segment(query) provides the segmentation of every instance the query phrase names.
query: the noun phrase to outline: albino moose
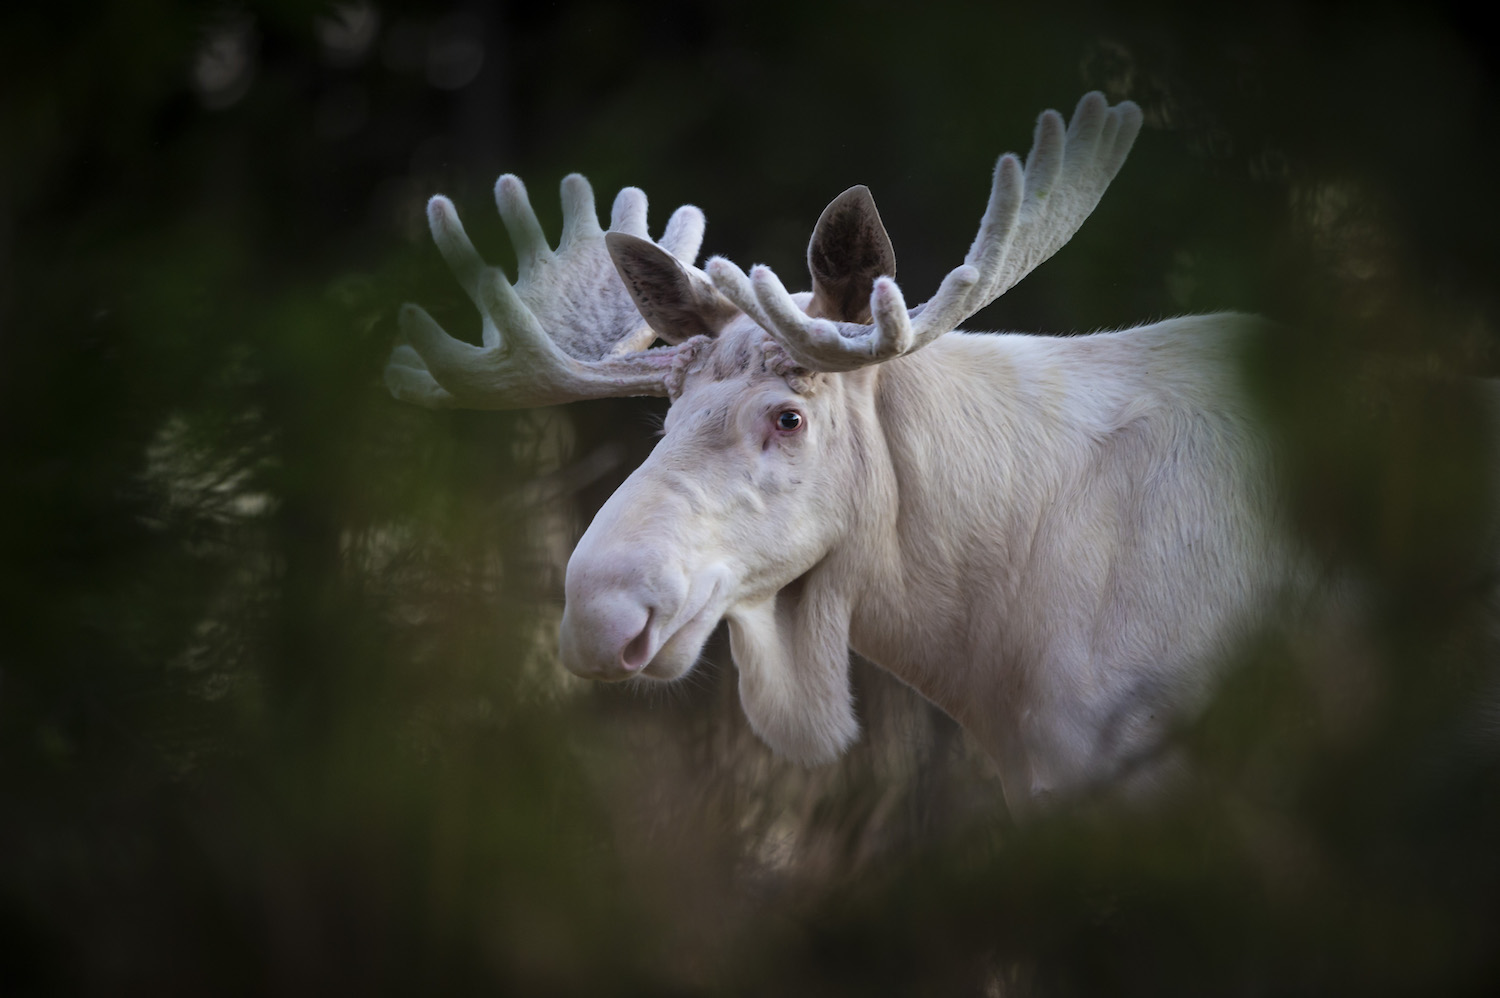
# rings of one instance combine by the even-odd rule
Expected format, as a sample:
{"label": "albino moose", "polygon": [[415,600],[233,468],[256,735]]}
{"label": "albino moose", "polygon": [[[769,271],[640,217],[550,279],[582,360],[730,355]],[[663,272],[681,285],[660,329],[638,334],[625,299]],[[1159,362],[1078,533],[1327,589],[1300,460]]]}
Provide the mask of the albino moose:
{"label": "albino moose", "polygon": [[719,620],[727,620],[743,706],[756,732],[778,752],[811,765],[834,759],[860,732],[848,679],[850,647],[897,676],[956,718],[996,759],[1010,806],[1106,784],[1147,787],[1161,779],[1167,730],[1201,704],[1220,662],[1287,587],[1292,560],[1280,545],[1269,452],[1238,383],[1234,355],[1257,320],[1223,313],[1077,337],[958,333],[954,327],[1005,292],[1070,240],[1119,169],[1141,126],[1139,108],[1086,94],[1067,126],[1055,110],[1040,115],[1028,160],[1001,156],[975,242],[927,303],[909,309],[896,282],[893,249],[866,188],[856,186],[835,199],[817,222],[808,251],[812,292],[791,295],[765,266],[746,273],[720,257],[694,268],[705,222],[696,207],[677,209],[658,243],[648,240],[645,195],[628,187],[616,198],[610,231],[599,229],[589,183],[576,174],[562,180],[563,236],[551,250],[517,177],[500,177],[495,200],[518,254],[518,282],[482,263],[448,199],[434,196],[427,209],[434,240],[483,318],[482,346],[450,338],[420,307],[405,305],[386,383],[396,397],[431,407],[520,408],[602,396],[661,395],[672,399],[662,440],[595,517],[568,563],[560,656],[568,669],[586,678],[673,680],[689,672]]}

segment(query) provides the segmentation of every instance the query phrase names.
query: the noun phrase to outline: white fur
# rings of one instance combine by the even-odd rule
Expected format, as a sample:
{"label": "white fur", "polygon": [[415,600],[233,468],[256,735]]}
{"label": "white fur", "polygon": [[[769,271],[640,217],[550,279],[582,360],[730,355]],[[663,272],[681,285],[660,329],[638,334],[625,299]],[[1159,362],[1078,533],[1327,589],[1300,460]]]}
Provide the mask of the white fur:
{"label": "white fur", "polygon": [[[950,333],[922,351],[861,371],[789,379],[763,360],[765,334],[742,318],[689,366],[661,442],[590,526],[568,566],[564,661],[579,673],[619,679],[618,645],[646,614],[617,627],[619,606],[651,607],[650,646],[668,651],[643,669],[648,677],[671,679],[690,668],[710,630],[704,622],[727,616],[745,711],[771,747],[804,763],[833,759],[857,734],[847,677],[847,646],[900,677],[963,724],[996,759],[1012,806],[1121,779],[1148,784],[1161,772],[1153,757],[1169,727],[1201,704],[1220,663],[1295,581],[1294,561],[1282,545],[1271,459],[1238,383],[1234,357],[1259,320],[1229,314],[1177,319],[1124,331],[1068,338]],[[807,419],[801,435],[779,439],[770,420],[784,407],[797,407]]]}

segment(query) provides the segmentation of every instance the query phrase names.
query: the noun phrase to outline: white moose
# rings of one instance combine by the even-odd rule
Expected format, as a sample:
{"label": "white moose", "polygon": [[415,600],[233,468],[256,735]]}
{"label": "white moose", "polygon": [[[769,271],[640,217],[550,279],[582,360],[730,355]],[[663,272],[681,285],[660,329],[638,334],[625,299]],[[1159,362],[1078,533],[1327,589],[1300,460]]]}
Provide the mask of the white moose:
{"label": "white moose", "polygon": [[427,206],[434,240],[484,319],[482,347],[452,339],[419,307],[406,305],[386,381],[396,397],[430,407],[521,408],[602,396],[665,395],[672,399],[662,441],[597,514],[568,563],[560,656],[568,669],[586,678],[673,680],[689,672],[719,620],[727,620],[743,706],[755,730],[775,751],[810,765],[835,759],[860,731],[848,679],[850,647],[897,676],[958,720],[997,761],[1010,807],[1106,784],[1151,787],[1168,767],[1159,752],[1168,730],[1201,704],[1219,664],[1287,589],[1293,560],[1282,547],[1269,450],[1237,379],[1236,352],[1258,321],[1234,314],[1179,318],[1123,331],[1061,337],[952,331],[1062,247],[1090,213],[1125,159],[1142,123],[1138,106],[1086,94],[1068,126],[1055,110],[1041,114],[1025,166],[1011,153],[998,160],[987,210],[968,255],[924,305],[908,309],[895,282],[892,247],[866,188],[849,189],[823,212],[808,247],[813,291],[792,296],[765,266],[746,274],[721,257],[694,268],[705,222],[696,207],[679,207],[658,244],[647,240],[645,194],[627,187],[616,199],[610,231],[599,229],[589,183],[576,174],[562,180],[563,235],[552,251],[516,176],[500,177],[495,199],[519,257],[518,283],[482,263],[446,197]]}

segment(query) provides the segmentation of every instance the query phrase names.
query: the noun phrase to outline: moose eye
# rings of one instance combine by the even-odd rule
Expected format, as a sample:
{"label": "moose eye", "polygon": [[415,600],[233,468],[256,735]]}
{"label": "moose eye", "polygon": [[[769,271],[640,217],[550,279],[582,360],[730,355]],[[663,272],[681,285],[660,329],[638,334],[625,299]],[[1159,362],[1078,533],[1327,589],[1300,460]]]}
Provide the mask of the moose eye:
{"label": "moose eye", "polygon": [[788,409],[779,413],[776,420],[776,424],[780,430],[788,432],[795,431],[802,426],[804,419],[802,415],[795,410]]}

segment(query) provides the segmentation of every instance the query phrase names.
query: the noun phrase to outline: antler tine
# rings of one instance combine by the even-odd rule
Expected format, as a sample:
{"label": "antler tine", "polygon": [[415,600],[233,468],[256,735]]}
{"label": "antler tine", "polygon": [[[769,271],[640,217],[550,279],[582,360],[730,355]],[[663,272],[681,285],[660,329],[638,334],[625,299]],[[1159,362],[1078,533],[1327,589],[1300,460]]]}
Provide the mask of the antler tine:
{"label": "antler tine", "polygon": [[872,325],[864,325],[807,316],[769,266],[757,265],[748,277],[732,262],[718,256],[709,261],[707,271],[720,292],[776,338],[796,363],[809,370],[847,371],[895,357],[914,349],[915,341],[931,323],[930,314],[949,315],[960,312],[978,274],[972,267],[960,267],[948,275],[914,327],[897,283],[888,277],[876,280],[871,299]]}
{"label": "antler tine", "polygon": [[[513,286],[500,269],[486,265],[469,239],[451,201],[436,195],[428,204],[429,227],[441,254],[480,314],[483,326],[481,347],[453,338],[418,305],[403,306],[398,323],[408,343],[393,350],[384,377],[395,397],[429,407],[516,408],[555,404],[591,397],[667,394],[665,379],[678,352],[674,347],[646,351],[653,338],[612,263],[595,213],[592,189],[584,178],[574,173],[562,180],[563,235],[555,252],[549,245],[520,179],[508,174],[496,181],[495,202],[517,253],[518,281]],[[690,205],[674,212],[660,246],[689,264],[696,257],[704,229],[702,212]],[[627,188],[616,198],[612,229],[646,236],[646,197],[639,189]]]}
{"label": "antler tine", "polygon": [[410,346],[403,344],[394,349],[384,371],[384,381],[391,395],[399,400],[429,408],[450,408],[460,406],[456,397],[441,387],[431,375],[420,355]]}
{"label": "antler tine", "polygon": [[1081,99],[1068,126],[1055,110],[1040,115],[1025,165],[1013,154],[1002,155],[996,164],[989,201],[978,232],[962,264],[949,273],[929,302],[908,311],[893,280],[877,278],[871,292],[871,324],[833,321],[807,316],[767,267],[754,268],[749,278],[727,261],[711,260],[707,271],[721,292],[775,336],[798,363],[812,370],[843,371],[878,362],[921,348],[992,302],[1062,247],[1090,214],[1124,160],[1142,124],[1139,108],[1129,100],[1110,108],[1101,93],[1091,92]]}
{"label": "antler tine", "polygon": [[[1058,112],[1048,111],[1040,115],[1024,173],[1024,186],[1015,220],[1009,230],[986,232],[983,224],[966,263],[980,251],[999,263],[985,274],[972,302],[975,311],[1002,295],[1064,245],[1091,213],[1122,165],[1141,128],[1142,118],[1138,106],[1127,100],[1111,108],[1097,90],[1082,97],[1065,132]],[[992,191],[991,210],[999,200],[1014,197],[1015,175],[1003,169],[1003,156]],[[984,245],[990,239],[1001,246]]]}
{"label": "antler tine", "polygon": [[[748,277],[737,265],[722,256],[709,259],[706,271],[718,290],[742,311],[781,342],[793,360],[804,368],[822,370],[849,370],[875,359],[875,352],[880,351],[882,356],[894,356],[893,343],[902,339],[901,332],[887,326],[877,327],[876,334],[862,342],[867,352],[856,355],[842,350],[840,323],[807,316],[769,268],[758,264]],[[847,362],[843,367],[818,366],[817,359],[827,355]]]}
{"label": "antler tine", "polygon": [[675,211],[669,219],[658,244],[676,257],[690,267],[696,259],[704,237],[706,222],[702,211],[693,206],[682,206]]}
{"label": "antler tine", "polygon": [[736,264],[724,257],[714,256],[706,262],[705,271],[716,288],[737,307],[769,332],[772,326],[771,320],[761,308],[749,278]]}
{"label": "antler tine", "polygon": [[[520,178],[512,174],[506,174],[497,179],[494,189],[494,196],[497,208],[516,254],[518,282],[526,282],[532,279],[539,267],[551,262],[554,256],[530,201],[525,187]],[[586,192],[588,203],[586,214],[592,214],[592,190]],[[569,202],[568,194],[559,188],[564,204]]]}

